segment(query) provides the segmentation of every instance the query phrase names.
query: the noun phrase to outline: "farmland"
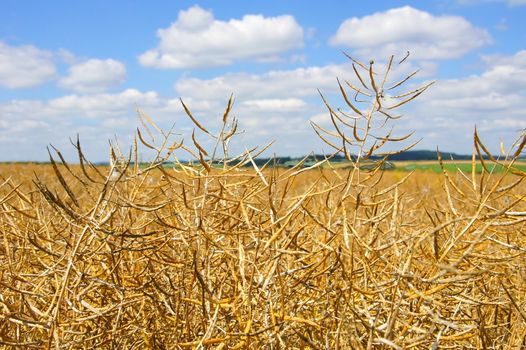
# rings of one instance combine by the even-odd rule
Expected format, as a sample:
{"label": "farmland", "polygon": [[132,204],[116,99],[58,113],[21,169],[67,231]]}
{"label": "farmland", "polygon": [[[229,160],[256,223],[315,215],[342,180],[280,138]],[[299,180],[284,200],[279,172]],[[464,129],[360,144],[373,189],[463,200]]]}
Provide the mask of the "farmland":
{"label": "farmland", "polygon": [[[473,347],[497,343],[516,348],[526,340],[526,322],[524,318],[526,266],[525,228],[526,194],[519,175],[498,173],[491,176],[464,177],[460,174],[417,173],[408,178],[404,172],[364,173],[348,187],[350,170],[326,169],[212,170],[208,173],[158,167],[146,171],[130,168],[119,182],[104,181],[111,169],[69,166],[71,174],[64,165],[2,166],[0,228],[2,232],[1,247],[2,343],[38,348],[55,342],[71,348],[96,347],[193,347],[258,348],[269,346],[295,348],[348,348],[387,345],[427,349],[434,344]],[[69,188],[67,192],[57,177],[60,173]]]}
{"label": "farmland", "polygon": [[[466,173],[470,173],[474,172],[480,175],[484,170],[484,166],[480,163],[476,163],[473,168],[473,165],[471,161],[445,161],[442,167],[438,162],[424,161],[418,161],[414,162],[410,161],[404,161],[402,162],[394,162],[395,169],[401,171],[428,171],[438,173],[442,173],[444,169],[449,172],[456,172],[460,171]],[[506,171],[506,166],[493,164],[486,169],[490,172],[497,173]],[[515,167],[519,170],[526,171],[526,163],[522,162],[516,162]]]}

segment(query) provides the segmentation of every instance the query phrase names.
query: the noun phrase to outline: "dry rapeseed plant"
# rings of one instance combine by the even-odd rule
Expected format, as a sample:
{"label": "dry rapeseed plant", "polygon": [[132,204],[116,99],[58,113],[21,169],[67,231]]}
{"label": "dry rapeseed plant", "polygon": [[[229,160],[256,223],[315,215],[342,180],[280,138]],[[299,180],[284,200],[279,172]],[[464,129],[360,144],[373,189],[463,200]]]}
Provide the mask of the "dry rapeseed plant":
{"label": "dry rapeseed plant", "polygon": [[[410,135],[395,137],[389,132],[377,134],[398,117],[390,112],[421,94],[428,86],[387,96],[387,92],[401,87],[413,74],[386,88],[393,62],[392,57],[383,76],[373,66],[353,60],[354,73],[360,85],[338,82],[344,102],[351,112],[335,109],[324,99],[335,131],[313,125],[317,134],[355,165],[348,169],[334,169],[329,158],[309,168],[258,167],[252,159],[265,149],[255,149],[230,157],[228,144],[237,133],[237,120],[229,118],[234,99],[229,100],[218,134],[206,129],[183,102],[183,107],[196,126],[191,145],[173,139],[172,133],[161,130],[148,116],[140,114],[145,126],[126,157],[117,144],[110,144],[110,168],[95,167],[84,156],[79,140],[74,143],[80,164],[68,164],[57,149],[50,156],[51,164],[31,179],[13,175],[28,173],[16,168],[7,168],[0,178],[0,343],[7,348],[254,349],[264,348],[317,349],[436,349],[440,348],[515,349],[526,346],[526,248],[525,244],[526,194],[522,182],[525,176],[515,165],[526,143],[526,133],[500,160],[489,153],[475,131],[473,166],[480,161],[485,168],[481,175],[444,172],[442,176],[385,172],[381,166],[390,154],[378,152],[385,144],[404,142]],[[142,146],[156,154],[148,165],[139,165],[138,155]],[[197,162],[193,165],[179,161],[173,151],[183,150]],[[200,137],[210,137],[216,142],[212,150],[203,148]],[[506,171],[494,173],[491,164],[500,164]],[[370,99],[369,110],[362,109],[364,96]],[[360,165],[376,158],[367,171]],[[420,191],[424,183],[430,191]]]}

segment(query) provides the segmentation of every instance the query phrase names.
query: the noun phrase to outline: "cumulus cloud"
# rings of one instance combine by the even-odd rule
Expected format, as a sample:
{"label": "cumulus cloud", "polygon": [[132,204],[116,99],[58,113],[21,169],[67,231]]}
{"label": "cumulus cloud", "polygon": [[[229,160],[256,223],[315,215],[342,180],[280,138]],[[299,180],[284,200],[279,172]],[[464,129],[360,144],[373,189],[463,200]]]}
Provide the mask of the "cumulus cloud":
{"label": "cumulus cloud", "polygon": [[[176,82],[174,87],[177,94],[186,97],[194,97],[207,100],[216,99],[223,99],[233,92],[239,101],[254,99],[281,99],[297,97],[314,97],[319,98],[318,89],[324,93],[338,90],[336,78],[343,80],[349,79],[354,80],[354,84],[360,84],[355,78],[351,64],[344,63],[340,64],[331,64],[323,66],[313,66],[288,70],[279,70],[269,71],[261,74],[239,73],[232,73],[208,79],[204,79],[189,77],[183,77]],[[391,74],[390,78],[395,80],[399,77],[412,71],[416,68],[410,64],[398,66]],[[428,76],[435,71],[436,66],[432,64],[421,64],[420,77]],[[386,65],[378,61],[377,66],[378,71],[383,71]]]}
{"label": "cumulus cloud", "polygon": [[175,85],[176,92],[183,96],[199,96],[205,99],[212,99],[223,98],[233,92],[239,100],[248,99],[255,99],[276,98],[276,96],[286,96],[293,97],[312,96],[317,94],[317,90],[335,89],[336,77],[346,78],[352,75],[352,67],[348,64],[335,64],[324,66],[316,66],[289,70],[271,71],[261,74],[238,73],[228,74],[209,79],[189,78],[183,78],[178,80]]}
{"label": "cumulus cloud", "polygon": [[113,94],[77,95],[68,95],[50,100],[46,104],[46,109],[50,109],[53,115],[75,114],[93,118],[101,118],[120,114],[133,108],[136,103],[147,107],[151,106],[155,106],[160,103],[160,99],[157,93],[152,91],[143,93],[135,89],[128,89],[122,92]]}
{"label": "cumulus cloud", "polygon": [[[526,50],[517,52],[514,56],[487,56],[483,58],[486,68],[484,72],[480,74],[458,79],[450,79],[438,83],[436,88],[430,93],[428,98],[433,100],[440,105],[443,103],[452,103],[456,107],[460,107],[461,101],[467,101],[464,107],[470,107],[476,109],[493,109],[504,101],[511,106],[516,102],[523,100],[526,93]],[[467,99],[477,99],[482,100],[487,99],[486,103],[470,103]]]}
{"label": "cumulus cloud", "polygon": [[[156,112],[161,111],[161,116],[167,119],[173,117],[174,106],[170,100],[161,99],[156,92],[150,91],[144,92],[134,89],[129,89],[116,93],[106,93],[87,95],[81,95],[73,94],[47,100],[13,100],[0,103],[0,149],[9,150],[0,154],[0,160],[45,160],[47,156],[45,150],[47,144],[52,143],[61,149],[75,161],[75,155],[68,139],[73,138],[79,133],[90,159],[96,161],[105,160],[107,153],[107,140],[113,138],[116,134],[122,140],[129,140],[133,136],[133,132],[138,123],[135,108],[137,106],[155,115],[156,120],[159,120]],[[39,137],[34,137],[37,132]]]}
{"label": "cumulus cloud", "polygon": [[14,127],[20,119],[36,120],[56,126],[75,123],[82,124],[82,123],[93,124],[109,118],[115,118],[127,115],[135,116],[134,109],[136,105],[146,108],[155,108],[163,103],[158,94],[152,91],[146,92],[141,92],[135,89],[128,89],[119,93],[111,94],[78,95],[74,94],[51,99],[46,101],[40,100],[13,100],[0,103],[0,120],[4,121],[4,129]]}
{"label": "cumulus cloud", "polygon": [[0,86],[12,89],[22,88],[26,88],[39,85],[53,79],[56,73],[56,68],[53,59],[53,54],[47,51],[42,50],[30,45],[20,46],[12,46],[0,41]]}
{"label": "cumulus cloud", "polygon": [[[438,81],[436,85],[414,102],[414,109],[410,112],[414,117],[407,126],[419,128],[425,135],[429,132],[440,132],[444,135],[435,141],[442,143],[442,148],[447,147],[453,152],[452,146],[469,150],[472,140],[471,136],[475,125],[487,141],[490,148],[496,152],[499,148],[498,143],[500,139],[504,140],[509,143],[517,136],[517,131],[525,127],[526,113],[526,51],[521,51],[511,56],[488,56],[483,58],[483,63],[487,66],[482,73],[461,78]],[[447,142],[455,139],[455,143]]]}
{"label": "cumulus cloud", "polygon": [[297,98],[293,98],[279,99],[269,99],[247,100],[242,103],[247,107],[252,108],[270,110],[276,110],[280,111],[287,110],[295,110],[302,109],[306,107],[306,103],[302,100]]}
{"label": "cumulus cloud", "polygon": [[251,60],[262,61],[275,60],[282,53],[303,47],[304,30],[291,15],[272,17],[265,17],[261,15],[246,15],[239,19],[232,19],[225,21],[215,19],[213,13],[196,6],[187,9],[179,12],[177,20],[167,28],[157,30],[157,35],[160,40],[158,47],[148,51],[139,56],[139,62],[145,66],[168,69],[179,69],[218,66],[228,65],[240,60]]}
{"label": "cumulus cloud", "polygon": [[84,62],[72,65],[69,69],[69,74],[65,77],[59,80],[59,86],[81,93],[93,93],[106,91],[108,88],[116,86],[122,83],[126,80],[126,69],[124,64],[118,61],[111,59],[102,60],[100,59],[91,59]]}
{"label": "cumulus cloud", "polygon": [[385,56],[392,54],[400,54],[407,51],[411,52],[413,58],[428,60],[429,59],[450,59],[460,57],[473,50],[492,43],[492,38],[486,30],[474,26],[463,17],[455,16],[435,16],[427,12],[416,9],[409,6],[405,6],[359,18],[355,17],[345,20],[340,26],[336,33],[330,40],[330,44],[336,46],[344,46],[352,48],[361,56],[372,57],[373,54]]}
{"label": "cumulus cloud", "polygon": [[526,50],[522,50],[511,56],[499,54],[489,55],[482,56],[482,61],[487,67],[506,66],[511,67],[509,66],[516,67],[524,67],[526,60]]}

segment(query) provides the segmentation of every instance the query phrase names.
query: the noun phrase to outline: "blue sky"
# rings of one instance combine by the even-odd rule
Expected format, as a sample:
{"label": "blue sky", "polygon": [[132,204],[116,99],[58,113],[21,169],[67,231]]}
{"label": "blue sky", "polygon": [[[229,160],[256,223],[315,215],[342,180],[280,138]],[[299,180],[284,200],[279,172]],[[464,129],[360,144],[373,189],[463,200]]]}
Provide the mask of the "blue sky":
{"label": "blue sky", "polygon": [[100,1],[56,1],[0,0],[0,161],[46,160],[46,145],[51,143],[61,149],[68,158],[75,159],[69,140],[79,134],[87,154],[94,162],[107,160],[107,140],[117,138],[124,148],[129,146],[138,123],[136,105],[164,128],[174,127],[180,138],[188,139],[192,128],[179,103],[180,96],[204,124],[213,129],[219,129],[223,109],[232,92],[236,99],[233,112],[244,132],[232,146],[234,151],[275,140],[270,152],[280,155],[300,155],[315,151],[331,151],[314,135],[309,120],[330,128],[330,120],[316,89],[321,90],[337,108],[344,103],[338,99],[336,77],[353,80],[352,69],[342,51],[364,61],[374,59],[380,66],[391,53],[402,57],[408,49],[412,54],[397,74],[402,75],[416,68],[422,68],[414,84],[437,80],[432,88],[403,110],[404,117],[395,124],[395,132],[400,135],[415,130],[415,139],[423,138],[417,148],[470,153],[472,149],[472,133],[475,124],[492,151],[497,152],[501,141],[509,146],[526,124],[526,0],[375,1],[370,3],[354,1]]}

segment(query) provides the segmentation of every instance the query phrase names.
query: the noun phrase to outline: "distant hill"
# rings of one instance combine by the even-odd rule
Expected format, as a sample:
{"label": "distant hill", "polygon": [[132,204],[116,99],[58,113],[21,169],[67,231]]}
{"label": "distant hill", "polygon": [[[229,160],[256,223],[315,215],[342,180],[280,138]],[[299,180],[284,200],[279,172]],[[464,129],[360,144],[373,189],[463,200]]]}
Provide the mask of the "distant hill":
{"label": "distant hill", "polygon": [[[438,159],[437,155],[437,151],[425,150],[408,150],[410,151],[403,152],[399,154],[393,155],[389,157],[389,160],[396,161],[408,161],[431,160],[436,160]],[[447,152],[443,153],[441,151],[442,158],[445,160],[453,159],[456,160],[470,160],[472,157],[472,155],[462,155],[460,154]]]}
{"label": "distant hill", "polygon": [[[285,166],[289,166],[298,162],[305,158],[306,158],[305,162],[310,165],[317,161],[323,160],[326,156],[319,154],[312,155],[301,157],[285,157],[263,158],[258,158],[254,160],[257,165],[260,166],[270,162],[277,165]],[[389,161],[432,161],[438,159],[436,151],[426,150],[410,150],[397,154],[396,154],[389,157]],[[469,160],[473,157],[470,155],[465,155],[448,152],[441,153],[444,160],[448,160],[452,159],[457,160]],[[341,162],[346,161],[345,157],[341,155],[336,155],[331,158],[331,162]],[[379,157],[370,157],[374,160],[379,159]]]}
{"label": "distant hill", "polygon": [[[259,158],[254,159],[254,162],[259,166],[269,163],[279,166],[290,166],[291,164],[295,164],[304,159],[307,166],[314,164],[315,162],[323,160],[325,156],[321,154],[314,154],[302,157],[293,157],[287,156]],[[430,150],[410,150],[397,154],[396,154],[389,157],[389,161],[430,161],[437,160],[437,152]],[[470,155],[460,154],[449,152],[441,152],[443,160],[471,160],[472,156]],[[343,155],[336,155],[331,158],[331,162],[342,162],[347,161]],[[46,164],[49,162],[5,162],[3,163],[16,164]],[[110,164],[107,162],[96,162],[95,165],[102,166],[106,166]],[[526,160],[526,156],[522,156],[518,159]],[[373,155],[372,160],[376,160],[380,157],[374,157]],[[182,160],[181,163],[186,163],[187,161]],[[484,158],[487,159],[486,155]]]}

